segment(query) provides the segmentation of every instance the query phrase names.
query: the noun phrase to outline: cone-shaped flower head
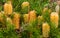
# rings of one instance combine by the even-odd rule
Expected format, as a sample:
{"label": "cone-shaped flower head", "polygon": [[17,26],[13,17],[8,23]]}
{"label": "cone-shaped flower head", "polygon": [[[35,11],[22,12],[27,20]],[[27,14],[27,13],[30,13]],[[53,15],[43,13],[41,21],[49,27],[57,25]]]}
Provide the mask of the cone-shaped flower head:
{"label": "cone-shaped flower head", "polygon": [[13,22],[14,26],[15,24],[15,29],[19,29],[20,25],[20,14],[16,13],[14,13]]}
{"label": "cone-shaped flower head", "polygon": [[43,37],[49,37],[50,27],[48,23],[43,23],[42,27],[42,31]]}
{"label": "cone-shaped flower head", "polygon": [[50,16],[50,19],[52,23],[56,24],[56,27],[58,27],[59,16],[58,13],[54,12],[52,12]]}
{"label": "cone-shaped flower head", "polygon": [[29,7],[29,2],[23,2],[21,6],[23,8],[27,7],[28,5]]}
{"label": "cone-shaped flower head", "polygon": [[28,14],[25,14],[23,15],[24,19],[24,23],[28,23]]}
{"label": "cone-shaped flower head", "polygon": [[30,11],[29,14],[29,21],[33,21],[36,20],[36,11],[34,10],[32,11]]}
{"label": "cone-shaped flower head", "polygon": [[9,2],[4,4],[4,9],[5,15],[8,15],[12,14],[13,9],[12,6],[11,2],[9,0]]}

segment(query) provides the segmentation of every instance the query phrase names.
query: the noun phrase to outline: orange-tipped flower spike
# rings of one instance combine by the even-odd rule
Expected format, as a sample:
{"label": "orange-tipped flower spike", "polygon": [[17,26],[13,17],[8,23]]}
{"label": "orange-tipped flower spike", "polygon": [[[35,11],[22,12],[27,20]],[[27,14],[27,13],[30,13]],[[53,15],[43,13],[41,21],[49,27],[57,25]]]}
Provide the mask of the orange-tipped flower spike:
{"label": "orange-tipped flower spike", "polygon": [[14,13],[13,24],[15,25],[15,29],[19,29],[20,25],[20,15],[18,13]]}
{"label": "orange-tipped flower spike", "polygon": [[36,19],[36,11],[34,10],[32,11],[30,11],[29,14],[29,23],[31,21],[35,21]]}

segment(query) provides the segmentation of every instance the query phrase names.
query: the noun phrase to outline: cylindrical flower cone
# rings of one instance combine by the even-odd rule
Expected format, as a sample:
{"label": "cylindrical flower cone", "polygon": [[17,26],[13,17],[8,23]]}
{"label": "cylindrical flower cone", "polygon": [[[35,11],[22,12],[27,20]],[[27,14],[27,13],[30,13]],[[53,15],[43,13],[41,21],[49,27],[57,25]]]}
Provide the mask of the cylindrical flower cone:
{"label": "cylindrical flower cone", "polygon": [[57,28],[58,26],[59,17],[58,13],[54,12],[52,12],[50,16],[50,18],[51,22],[55,24]]}
{"label": "cylindrical flower cone", "polygon": [[38,16],[38,25],[40,25],[40,22],[44,21],[43,20],[43,16]]}
{"label": "cylindrical flower cone", "polygon": [[23,15],[24,19],[24,23],[28,23],[28,14],[25,14]]}
{"label": "cylindrical flower cone", "polygon": [[29,2],[23,2],[21,6],[22,8],[22,12],[26,14],[27,13],[28,13],[30,9],[30,5]]}
{"label": "cylindrical flower cone", "polygon": [[50,27],[48,23],[43,23],[42,28],[42,33],[44,38],[48,38],[49,37]]}
{"label": "cylindrical flower cone", "polygon": [[12,14],[12,10],[13,10],[11,2],[9,0],[9,2],[4,4],[4,9],[5,15],[11,15]]}
{"label": "cylindrical flower cone", "polygon": [[29,18],[28,16],[29,22],[31,22],[36,20],[36,11],[34,10],[29,12]]}
{"label": "cylindrical flower cone", "polygon": [[19,29],[20,27],[20,15],[18,13],[14,13],[13,22],[14,26],[15,24],[15,29]]}

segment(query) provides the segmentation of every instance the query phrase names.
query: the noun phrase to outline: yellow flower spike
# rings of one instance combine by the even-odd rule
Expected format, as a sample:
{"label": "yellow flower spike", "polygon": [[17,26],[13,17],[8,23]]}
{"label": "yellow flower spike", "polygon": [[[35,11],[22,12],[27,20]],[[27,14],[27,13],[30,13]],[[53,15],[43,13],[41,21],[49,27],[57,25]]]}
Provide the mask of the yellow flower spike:
{"label": "yellow flower spike", "polygon": [[40,22],[44,20],[43,17],[44,16],[38,16],[38,24],[39,26]]}
{"label": "yellow flower spike", "polygon": [[24,19],[24,23],[28,23],[28,14],[25,14],[23,15]]}
{"label": "yellow flower spike", "polygon": [[50,9],[47,11],[50,13],[53,11]]}
{"label": "yellow flower spike", "polygon": [[21,6],[23,8],[27,7],[28,5],[29,7],[29,2],[23,2]]}
{"label": "yellow flower spike", "polygon": [[48,38],[49,37],[50,27],[48,23],[43,23],[42,28],[42,33],[44,38]]}
{"label": "yellow flower spike", "polygon": [[56,24],[56,27],[58,27],[59,16],[58,13],[54,12],[52,12],[50,16],[50,19],[52,23]]}
{"label": "yellow flower spike", "polygon": [[19,29],[20,25],[20,14],[16,13],[14,13],[13,24],[15,25],[15,29]]}
{"label": "yellow flower spike", "polygon": [[31,21],[35,21],[36,19],[36,11],[34,10],[32,11],[30,11],[29,14],[29,23]]}
{"label": "yellow flower spike", "polygon": [[43,20],[43,17],[42,16],[38,16],[38,20]]}
{"label": "yellow flower spike", "polygon": [[44,8],[43,11],[43,15],[48,9],[48,8]]}
{"label": "yellow flower spike", "polygon": [[5,15],[11,15],[13,11],[12,5],[10,1],[9,2],[4,4],[4,9]]}

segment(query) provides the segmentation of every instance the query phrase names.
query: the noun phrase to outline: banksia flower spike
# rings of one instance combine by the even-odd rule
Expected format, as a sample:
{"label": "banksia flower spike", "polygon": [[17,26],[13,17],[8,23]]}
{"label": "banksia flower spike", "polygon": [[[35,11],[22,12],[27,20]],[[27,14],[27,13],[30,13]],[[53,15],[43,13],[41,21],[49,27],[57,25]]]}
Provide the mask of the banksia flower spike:
{"label": "banksia flower spike", "polygon": [[29,12],[30,8],[30,6],[29,2],[23,2],[21,6],[22,8],[22,12],[26,13],[25,14]]}
{"label": "banksia flower spike", "polygon": [[7,1],[9,2],[4,4],[4,9],[5,15],[11,15],[12,13],[12,9],[13,11],[12,5],[10,1]]}
{"label": "banksia flower spike", "polygon": [[24,23],[28,23],[28,14],[25,14],[23,15],[24,19]]}
{"label": "banksia flower spike", "polygon": [[29,14],[29,23],[31,21],[35,21],[36,19],[36,11],[34,10],[32,11],[30,11]]}
{"label": "banksia flower spike", "polygon": [[23,7],[21,8],[24,8],[28,6],[29,6],[29,2],[23,2],[21,6]]}
{"label": "banksia flower spike", "polygon": [[43,23],[42,28],[42,33],[44,38],[48,38],[49,37],[50,27],[48,23]]}
{"label": "banksia flower spike", "polygon": [[41,22],[43,21],[43,16],[38,16],[38,26],[40,23]]}
{"label": "banksia flower spike", "polygon": [[20,15],[18,13],[14,13],[13,22],[14,26],[15,24],[15,29],[19,29],[20,25]]}
{"label": "banksia flower spike", "polygon": [[52,12],[50,16],[50,19],[52,23],[56,24],[56,27],[58,27],[59,16],[58,13],[54,12]]}

